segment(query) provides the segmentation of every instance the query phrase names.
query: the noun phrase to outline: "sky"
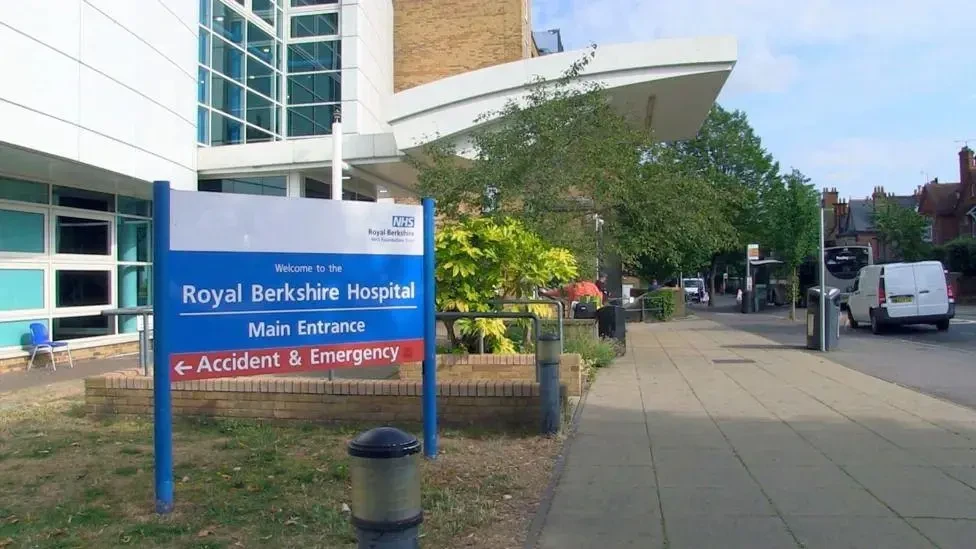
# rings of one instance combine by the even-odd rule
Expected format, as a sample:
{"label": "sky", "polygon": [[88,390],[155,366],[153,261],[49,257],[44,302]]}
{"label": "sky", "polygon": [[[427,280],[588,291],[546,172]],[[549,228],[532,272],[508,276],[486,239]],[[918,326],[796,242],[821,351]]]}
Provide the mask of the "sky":
{"label": "sky", "polygon": [[603,44],[650,41],[657,38],[732,35],[738,39],[738,61],[718,100],[723,106],[744,111],[768,150],[786,171],[792,166],[804,172],[818,188],[836,187],[841,197],[864,198],[878,185],[898,194],[909,194],[926,180],[959,181],[958,152],[968,138],[970,148],[976,148],[976,6],[967,0],[532,0],[534,30],[560,28],[565,50]]}

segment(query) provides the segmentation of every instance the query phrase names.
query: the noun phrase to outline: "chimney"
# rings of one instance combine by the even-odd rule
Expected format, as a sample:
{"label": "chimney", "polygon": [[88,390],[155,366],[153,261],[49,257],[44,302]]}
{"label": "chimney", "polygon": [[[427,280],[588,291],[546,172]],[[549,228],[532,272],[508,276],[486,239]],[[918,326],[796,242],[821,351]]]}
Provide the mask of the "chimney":
{"label": "chimney", "polygon": [[880,198],[885,198],[886,194],[883,186],[875,186],[874,190],[871,198],[876,201]]}
{"label": "chimney", "polygon": [[847,216],[848,211],[848,204],[845,198],[834,204],[835,221]]}
{"label": "chimney", "polygon": [[974,171],[976,171],[976,160],[974,160],[974,151],[967,146],[965,146],[959,151],[960,173],[960,181],[964,187],[967,183],[974,184]]}
{"label": "chimney", "polygon": [[824,209],[833,208],[837,204],[838,200],[838,192],[836,188],[823,188],[823,193]]}

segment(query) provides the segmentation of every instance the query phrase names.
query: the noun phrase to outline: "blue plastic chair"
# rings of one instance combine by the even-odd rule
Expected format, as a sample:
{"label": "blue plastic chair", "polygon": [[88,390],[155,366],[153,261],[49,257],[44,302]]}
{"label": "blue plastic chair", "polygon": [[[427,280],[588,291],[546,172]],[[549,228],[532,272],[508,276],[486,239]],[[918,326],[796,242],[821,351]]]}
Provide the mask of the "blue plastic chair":
{"label": "blue plastic chair", "polygon": [[38,351],[46,351],[50,354],[52,370],[56,372],[56,361],[54,353],[55,349],[62,349],[67,351],[69,362],[69,367],[73,368],[73,361],[68,342],[51,340],[46,325],[42,323],[31,323],[30,326],[32,351],[27,370],[30,370],[33,364],[36,355]]}

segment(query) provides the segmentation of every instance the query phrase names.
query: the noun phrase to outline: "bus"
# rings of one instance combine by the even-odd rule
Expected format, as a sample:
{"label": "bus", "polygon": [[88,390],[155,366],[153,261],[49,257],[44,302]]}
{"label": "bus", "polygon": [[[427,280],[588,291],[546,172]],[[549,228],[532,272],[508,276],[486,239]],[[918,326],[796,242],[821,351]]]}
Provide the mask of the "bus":
{"label": "bus", "polygon": [[[847,298],[861,269],[865,266],[873,264],[873,251],[870,244],[859,245],[837,246],[824,248],[825,286],[837,288],[841,291],[841,300],[842,306],[846,306]],[[798,269],[800,294],[798,303],[802,306],[806,306],[806,290],[819,284],[819,269],[814,258],[810,258]]]}

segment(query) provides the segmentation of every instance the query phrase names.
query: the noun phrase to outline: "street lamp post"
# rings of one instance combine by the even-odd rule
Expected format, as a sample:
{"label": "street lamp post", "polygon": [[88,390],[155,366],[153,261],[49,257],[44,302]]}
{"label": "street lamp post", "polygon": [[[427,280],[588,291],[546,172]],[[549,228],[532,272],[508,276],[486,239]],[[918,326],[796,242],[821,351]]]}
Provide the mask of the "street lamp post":
{"label": "street lamp post", "polygon": [[819,336],[820,351],[825,353],[826,349],[825,331],[826,327],[825,317],[826,307],[825,266],[825,253],[824,214],[824,203],[821,199],[819,214],[819,287],[820,291],[819,306],[819,321],[820,325]]}

